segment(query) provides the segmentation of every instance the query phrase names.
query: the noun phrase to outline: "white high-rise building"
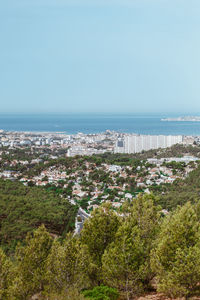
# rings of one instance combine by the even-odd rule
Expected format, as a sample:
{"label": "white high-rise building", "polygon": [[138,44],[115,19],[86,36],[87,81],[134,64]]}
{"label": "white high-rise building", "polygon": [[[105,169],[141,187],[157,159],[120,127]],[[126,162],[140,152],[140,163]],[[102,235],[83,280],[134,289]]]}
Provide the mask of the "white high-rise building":
{"label": "white high-rise building", "polygon": [[115,153],[138,153],[144,150],[145,151],[152,149],[165,148],[170,147],[175,144],[178,144],[183,143],[183,136],[179,135],[180,136],[176,136],[168,135],[170,136],[158,135],[139,135],[133,134],[131,135],[127,135],[122,138],[118,139],[115,149]]}

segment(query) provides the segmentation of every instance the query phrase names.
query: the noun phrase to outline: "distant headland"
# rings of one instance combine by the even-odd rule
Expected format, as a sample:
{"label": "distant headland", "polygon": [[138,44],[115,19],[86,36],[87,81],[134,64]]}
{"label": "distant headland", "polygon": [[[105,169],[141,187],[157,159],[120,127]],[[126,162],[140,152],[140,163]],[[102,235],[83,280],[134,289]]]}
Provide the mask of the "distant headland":
{"label": "distant headland", "polygon": [[170,118],[162,118],[161,121],[170,121],[168,122],[172,121],[176,121],[185,122],[185,121],[190,122],[200,122],[200,116],[182,116],[184,117]]}

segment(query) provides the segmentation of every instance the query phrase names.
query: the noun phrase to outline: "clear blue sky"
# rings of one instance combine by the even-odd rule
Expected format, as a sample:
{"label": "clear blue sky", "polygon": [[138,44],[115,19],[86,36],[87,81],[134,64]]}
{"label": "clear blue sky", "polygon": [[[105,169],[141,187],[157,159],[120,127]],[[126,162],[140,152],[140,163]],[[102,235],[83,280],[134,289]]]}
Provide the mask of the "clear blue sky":
{"label": "clear blue sky", "polygon": [[160,112],[191,113],[200,113],[200,0],[189,0],[1,0],[0,8],[0,112],[34,112],[59,112],[68,113],[73,112],[156,113]]}

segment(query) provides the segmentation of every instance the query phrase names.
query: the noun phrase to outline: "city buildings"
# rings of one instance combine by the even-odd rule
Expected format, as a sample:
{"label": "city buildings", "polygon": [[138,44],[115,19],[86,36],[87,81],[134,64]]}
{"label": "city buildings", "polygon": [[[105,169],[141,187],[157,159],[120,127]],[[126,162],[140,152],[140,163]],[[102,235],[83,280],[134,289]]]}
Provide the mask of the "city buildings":
{"label": "city buildings", "polygon": [[142,135],[133,134],[129,135],[124,135],[124,137],[121,137],[117,139],[114,151],[116,153],[129,153],[127,154],[134,153],[138,153],[143,151],[147,151],[153,149],[165,148],[170,147],[175,144],[179,144],[183,143],[183,136],[179,135],[175,136],[169,135],[170,136],[158,135]]}
{"label": "city buildings", "polygon": [[187,145],[200,144],[200,137],[176,135],[146,135],[122,133],[107,130],[106,132],[91,134],[78,133],[72,135],[64,133],[55,132],[16,132],[0,131],[0,147],[17,148],[23,148],[27,147],[32,148],[40,148],[49,147],[49,149],[65,149],[68,157],[79,155],[93,155],[102,154],[106,152],[115,153],[139,153],[143,151],[147,151],[153,149],[165,148],[173,146],[175,144],[183,144]]}

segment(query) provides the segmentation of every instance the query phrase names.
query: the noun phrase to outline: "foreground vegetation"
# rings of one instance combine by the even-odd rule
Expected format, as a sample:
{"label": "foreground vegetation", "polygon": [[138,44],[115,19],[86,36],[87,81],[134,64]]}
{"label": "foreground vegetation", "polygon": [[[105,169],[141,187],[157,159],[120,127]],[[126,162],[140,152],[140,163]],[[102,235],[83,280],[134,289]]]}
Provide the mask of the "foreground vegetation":
{"label": "foreground vegetation", "polygon": [[104,205],[94,211],[91,218],[86,221],[80,236],[74,236],[69,232],[63,240],[52,237],[43,225],[27,236],[24,245],[19,244],[13,256],[9,258],[1,249],[0,254],[0,299],[31,299],[32,296],[37,295],[38,299],[77,299],[114,299],[131,299],[145,292],[152,290],[152,280],[156,281],[156,290],[173,298],[184,296],[199,295],[200,269],[200,202],[192,204],[188,202],[182,207],[178,208],[166,216],[161,213],[160,207],[156,205],[157,198],[151,194],[137,197],[131,205],[124,204],[123,214],[119,215],[110,208],[109,204]]}

